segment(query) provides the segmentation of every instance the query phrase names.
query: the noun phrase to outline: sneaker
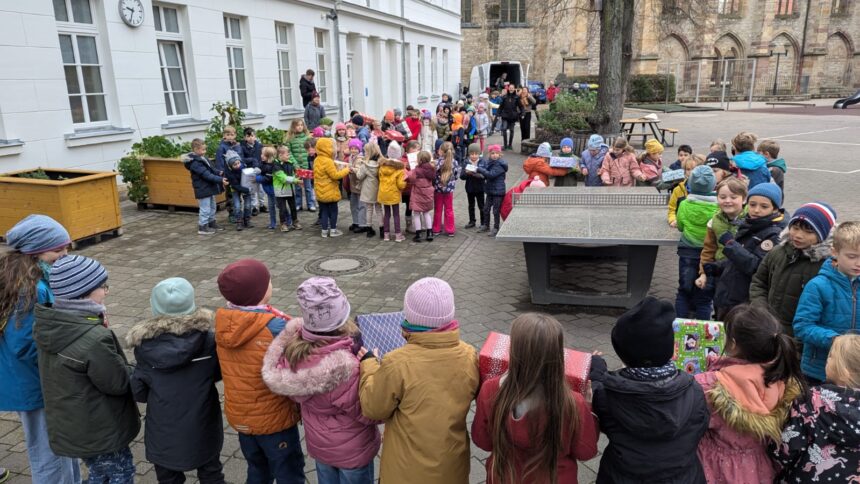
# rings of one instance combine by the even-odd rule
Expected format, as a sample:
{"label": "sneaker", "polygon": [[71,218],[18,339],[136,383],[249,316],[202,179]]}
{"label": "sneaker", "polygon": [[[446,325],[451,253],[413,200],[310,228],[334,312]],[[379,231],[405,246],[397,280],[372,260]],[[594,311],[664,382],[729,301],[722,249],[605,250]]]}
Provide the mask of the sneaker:
{"label": "sneaker", "polygon": [[303,226],[297,221],[295,221],[291,227],[294,230],[302,230],[303,228]]}
{"label": "sneaker", "polygon": [[386,232],[383,236],[383,241],[390,241],[390,234]]}
{"label": "sneaker", "polygon": [[495,228],[487,234],[489,235],[487,236],[492,237],[496,237],[497,233],[498,233],[498,229],[495,229]]}
{"label": "sneaker", "polygon": [[465,228],[463,229],[468,229],[475,228],[476,224],[475,221],[471,221],[463,227]]}
{"label": "sneaker", "polygon": [[321,237],[324,238],[328,238],[329,236],[329,231],[327,230],[321,230]]}
{"label": "sneaker", "polygon": [[476,231],[480,233],[487,232],[489,231],[489,226],[485,225],[483,225]]}
{"label": "sneaker", "polygon": [[266,229],[271,230],[275,230],[277,227],[274,225],[270,225],[266,227],[268,228]]}
{"label": "sneaker", "polygon": [[455,235],[455,233],[447,233],[449,234],[445,234],[449,237],[454,237]]}
{"label": "sneaker", "polygon": [[383,238],[384,234],[385,234],[383,225],[379,227],[379,232],[380,238]]}
{"label": "sneaker", "polygon": [[262,213],[267,213],[268,211],[267,207],[261,205],[259,208],[259,212]]}
{"label": "sneaker", "polygon": [[5,482],[9,479],[10,475],[11,474],[9,470],[5,468],[0,468],[0,483],[4,483]]}
{"label": "sneaker", "polygon": [[236,226],[236,231],[242,231],[244,227],[242,223],[237,223]]}
{"label": "sneaker", "polygon": [[441,234],[441,232],[434,232],[432,233],[433,237],[439,237]]}
{"label": "sneaker", "polygon": [[329,237],[338,237],[343,235],[343,232],[342,232],[337,229],[331,229],[329,232]]}
{"label": "sneaker", "polygon": [[209,222],[208,227],[213,230],[216,231],[221,231],[226,230],[226,228],[219,225],[216,221],[211,221],[213,222]]}
{"label": "sneaker", "polygon": [[289,232],[291,229],[291,227],[285,224],[282,224],[280,227],[280,231],[283,232]]}
{"label": "sneaker", "polygon": [[309,210],[307,211],[311,212],[315,212],[318,210],[314,207],[311,207],[307,209]]}
{"label": "sneaker", "polygon": [[398,233],[395,237],[395,242],[401,242],[405,240],[405,238],[402,234]]}
{"label": "sneaker", "polygon": [[199,225],[198,228],[198,235],[214,235],[216,231],[209,229],[209,227],[205,225],[204,225]]}

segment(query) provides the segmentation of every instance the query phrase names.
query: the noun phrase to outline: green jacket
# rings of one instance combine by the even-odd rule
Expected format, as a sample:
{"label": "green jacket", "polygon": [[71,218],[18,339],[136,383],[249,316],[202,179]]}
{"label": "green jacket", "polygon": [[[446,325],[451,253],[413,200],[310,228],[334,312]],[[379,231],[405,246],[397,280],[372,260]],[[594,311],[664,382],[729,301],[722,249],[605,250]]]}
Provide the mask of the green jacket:
{"label": "green jacket", "polygon": [[273,174],[273,186],[276,197],[290,197],[294,196],[294,192],[293,187],[300,182],[296,175],[294,163],[291,157],[290,161],[284,162],[280,161],[276,162]]}
{"label": "green jacket", "polygon": [[831,254],[832,237],[801,251],[797,249],[790,243],[787,229],[780,234],[780,244],[768,253],[753,276],[749,290],[751,303],[766,305],[780,319],[786,334],[793,335],[792,324],[800,297],[806,284],[818,274],[823,263]]}
{"label": "green jacket", "polygon": [[690,194],[679,204],[676,215],[677,228],[682,232],[681,238],[678,245],[682,247],[700,248],[703,246],[707,230],[708,223],[719,210],[715,196],[706,196]]}
{"label": "green jacket", "polygon": [[68,457],[87,458],[124,449],[138,435],[140,428],[139,412],[130,389],[130,375],[133,368],[128,362],[114,333],[103,325],[101,318],[84,316],[39,305],[35,309],[34,339],[39,350],[38,362],[43,391],[50,447],[55,454]]}
{"label": "green jacket", "polygon": [[[711,220],[708,225],[714,234],[716,240],[718,241],[721,236],[727,232],[731,232],[732,234],[736,234],[741,222],[747,215],[747,207],[745,204],[741,212],[735,219],[730,221],[722,211],[718,211]],[[715,260],[721,260],[725,259],[723,252],[724,246],[718,242]]]}
{"label": "green jacket", "polygon": [[296,167],[300,169],[309,169],[308,156],[308,152],[304,145],[309,138],[309,137],[306,133],[302,133],[287,139],[289,140],[286,143],[296,164]]}

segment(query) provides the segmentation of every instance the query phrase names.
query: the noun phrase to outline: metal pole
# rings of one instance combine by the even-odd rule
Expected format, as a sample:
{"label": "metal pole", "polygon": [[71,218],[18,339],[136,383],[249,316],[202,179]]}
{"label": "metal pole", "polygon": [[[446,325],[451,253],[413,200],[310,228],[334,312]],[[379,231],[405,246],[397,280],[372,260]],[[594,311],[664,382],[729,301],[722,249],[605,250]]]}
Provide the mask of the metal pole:
{"label": "metal pole", "polygon": [[333,20],[335,47],[335,55],[337,59],[336,65],[337,65],[336,73],[337,77],[337,87],[339,106],[339,114],[341,119],[347,119],[348,111],[345,111],[344,104],[344,91],[342,83],[342,68],[340,44],[339,17],[338,14],[338,2],[335,2],[334,7],[328,17]]}
{"label": "metal pole", "polygon": [[[721,89],[721,109],[725,100],[725,94],[727,74],[727,63],[728,59],[724,57],[723,61],[723,77]],[[728,106],[726,106],[727,111]]]}
{"label": "metal pole", "polygon": [[701,78],[701,69],[703,61],[700,60],[697,64],[697,76],[696,91],[695,104],[699,103],[700,88]]}
{"label": "metal pole", "polygon": [[748,109],[751,109],[751,106],[753,98],[754,88],[756,76],[757,62],[757,58],[753,58],[753,65],[751,75],[749,97],[748,105]]}

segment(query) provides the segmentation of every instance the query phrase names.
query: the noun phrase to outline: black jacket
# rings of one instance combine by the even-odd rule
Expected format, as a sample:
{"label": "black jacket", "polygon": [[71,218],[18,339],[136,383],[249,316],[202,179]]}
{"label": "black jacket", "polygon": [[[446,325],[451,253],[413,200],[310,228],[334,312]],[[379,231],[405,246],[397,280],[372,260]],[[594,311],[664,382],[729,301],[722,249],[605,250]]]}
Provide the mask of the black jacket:
{"label": "black jacket", "polygon": [[263,146],[258,139],[252,146],[243,141],[240,145],[241,151],[240,155],[242,158],[244,164],[248,167],[259,168],[262,160],[261,155]]}
{"label": "black jacket", "polygon": [[190,171],[191,175],[192,186],[195,194],[195,198],[200,199],[206,198],[220,194],[224,190],[222,177],[208,159],[202,156],[191,152],[184,161],[184,167]]}
{"label": "black jacket", "polygon": [[[467,193],[473,194],[484,193],[484,179],[482,175],[476,171],[472,172],[467,171],[465,167],[472,163],[467,158],[462,165],[462,169],[460,175],[460,179],[465,181],[465,189]],[[479,165],[483,160],[484,159],[479,159]]]}
{"label": "black jacket", "polygon": [[243,163],[240,163],[239,169],[228,168],[225,172],[224,177],[227,178],[230,188],[240,193],[246,194],[250,194],[250,188],[241,185],[242,171],[245,167]]}
{"label": "black jacket", "polygon": [[218,393],[215,384],[221,377],[212,327],[214,315],[207,310],[199,310],[191,315],[175,317],[164,316],[140,323],[133,327],[126,336],[129,347],[133,348],[137,364],[131,378],[131,387],[136,401],[147,404],[145,423],[146,460],[172,470],[185,471],[196,469],[219,455],[223,442],[223,425]]}
{"label": "black jacket", "polygon": [[498,110],[498,116],[507,121],[515,121],[519,119],[523,113],[523,107],[520,101],[520,97],[515,93],[509,93],[503,96]]}
{"label": "black jacket", "polygon": [[300,92],[302,99],[303,107],[305,107],[312,101],[313,95],[316,91],[316,87],[314,82],[307,79],[305,75],[302,75],[300,79]]}
{"label": "black jacket", "polygon": [[592,407],[599,420],[601,430],[610,440],[602,456],[596,483],[601,484],[617,483],[632,484],[658,483],[663,484],[706,484],[703,469],[697,455],[698,442],[708,428],[710,414],[706,402],[704,393],[692,376],[684,372],[678,372],[675,377],[653,382],[640,382],[623,377],[617,372],[606,372],[606,362],[601,357],[594,357],[590,376],[594,395]]}

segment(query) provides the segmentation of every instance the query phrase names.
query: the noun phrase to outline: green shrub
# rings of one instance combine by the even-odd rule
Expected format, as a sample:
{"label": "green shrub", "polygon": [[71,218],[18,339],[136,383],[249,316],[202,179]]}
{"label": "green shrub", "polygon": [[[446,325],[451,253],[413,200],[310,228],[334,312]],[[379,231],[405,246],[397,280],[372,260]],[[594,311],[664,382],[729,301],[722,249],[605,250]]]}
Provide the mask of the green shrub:
{"label": "green shrub", "polygon": [[278,128],[271,126],[267,127],[256,132],[257,137],[260,142],[265,145],[277,145],[283,143],[284,135],[284,131]]}
{"label": "green shrub", "polygon": [[21,178],[32,179],[47,180],[51,179],[43,169],[39,168],[39,169],[22,173],[15,175],[16,177]]}
{"label": "green shrub", "polygon": [[542,131],[547,140],[555,138],[559,139],[569,136],[575,131],[591,129],[587,117],[593,112],[596,102],[596,96],[593,91],[586,94],[577,95],[566,93],[561,93],[557,95],[553,103],[549,103],[549,109],[542,112],[537,124],[537,128]]}
{"label": "green shrub", "polygon": [[226,125],[233,125],[237,132],[237,137],[241,136],[243,129],[242,125],[245,115],[243,111],[230,102],[215,102],[210,110],[215,112],[206,131],[205,140],[207,147],[207,158],[214,158],[223,136],[223,130]]}
{"label": "green shrub", "polygon": [[136,203],[144,202],[148,197],[148,188],[145,183],[143,168],[140,158],[133,153],[128,156],[122,158],[118,163],[117,170],[122,177],[122,181],[127,184],[128,189],[127,193],[130,200]]}
{"label": "green shrub", "polygon": [[669,75],[668,77],[664,74],[650,75],[652,74],[631,76],[628,86],[627,93],[627,102],[646,102],[665,101],[667,90],[669,91],[669,99],[673,101],[675,90],[675,80],[674,75]]}
{"label": "green shrub", "polygon": [[141,141],[132,145],[132,151],[142,156],[147,156],[165,158],[174,158],[178,157],[182,154],[190,151],[190,143],[188,143],[189,150],[183,152],[183,145],[173,141],[163,136],[158,135],[141,139]]}

